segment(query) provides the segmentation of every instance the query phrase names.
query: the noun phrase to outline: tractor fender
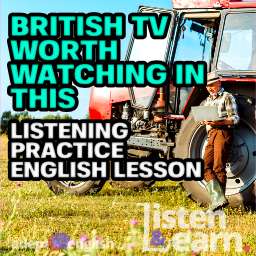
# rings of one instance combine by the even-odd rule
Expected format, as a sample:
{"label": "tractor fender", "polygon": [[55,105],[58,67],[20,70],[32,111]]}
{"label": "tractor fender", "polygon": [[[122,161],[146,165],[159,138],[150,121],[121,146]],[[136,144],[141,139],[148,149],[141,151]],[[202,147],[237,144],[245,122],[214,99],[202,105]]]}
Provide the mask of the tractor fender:
{"label": "tractor fender", "polygon": [[130,99],[129,94],[128,88],[120,88],[116,87],[112,88],[106,87],[92,87],[91,89],[89,107],[89,111],[90,119],[101,119],[99,120],[111,119],[112,113],[112,105],[116,103],[121,102],[127,101]]}

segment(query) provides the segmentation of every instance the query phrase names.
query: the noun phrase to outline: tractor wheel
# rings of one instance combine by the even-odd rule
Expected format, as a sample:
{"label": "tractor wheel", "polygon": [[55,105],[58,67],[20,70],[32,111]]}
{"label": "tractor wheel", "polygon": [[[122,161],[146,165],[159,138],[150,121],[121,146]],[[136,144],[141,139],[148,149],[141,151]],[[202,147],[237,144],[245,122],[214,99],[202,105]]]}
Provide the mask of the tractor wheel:
{"label": "tractor wheel", "polygon": [[47,181],[47,184],[50,190],[51,190],[56,194],[66,193],[70,194],[79,195],[90,195],[95,194],[101,190],[105,182],[105,180],[95,181],[69,181],[59,181],[53,180],[55,181]]}
{"label": "tractor wheel", "polygon": [[155,182],[153,181],[110,181],[111,186],[115,188],[119,188],[132,189],[143,189],[151,187]]}
{"label": "tractor wheel", "polygon": [[[255,106],[252,102],[248,102],[242,97],[238,102],[240,117],[241,118],[240,123],[234,131],[234,137],[233,144],[228,163],[226,168],[227,172],[227,184],[225,193],[229,201],[230,205],[234,207],[242,205],[256,207],[256,174],[255,170],[256,166],[256,131],[255,110]],[[205,126],[203,126],[194,120],[190,114],[187,119],[183,121],[180,131],[177,135],[176,140],[176,146],[174,151],[175,157],[184,158],[194,158],[203,157],[205,147],[207,143]],[[205,181],[183,181],[182,185],[188,193],[191,198],[204,206],[209,203],[210,199],[205,188]]]}

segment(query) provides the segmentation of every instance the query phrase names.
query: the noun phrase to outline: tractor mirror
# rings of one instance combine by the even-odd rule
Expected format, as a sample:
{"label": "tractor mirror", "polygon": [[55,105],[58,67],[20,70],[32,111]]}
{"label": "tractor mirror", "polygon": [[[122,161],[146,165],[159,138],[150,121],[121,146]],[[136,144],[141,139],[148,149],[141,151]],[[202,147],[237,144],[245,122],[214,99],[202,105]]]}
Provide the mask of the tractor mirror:
{"label": "tractor mirror", "polygon": [[192,22],[190,29],[192,31],[194,31],[200,34],[204,34],[205,28],[202,26],[194,22]]}

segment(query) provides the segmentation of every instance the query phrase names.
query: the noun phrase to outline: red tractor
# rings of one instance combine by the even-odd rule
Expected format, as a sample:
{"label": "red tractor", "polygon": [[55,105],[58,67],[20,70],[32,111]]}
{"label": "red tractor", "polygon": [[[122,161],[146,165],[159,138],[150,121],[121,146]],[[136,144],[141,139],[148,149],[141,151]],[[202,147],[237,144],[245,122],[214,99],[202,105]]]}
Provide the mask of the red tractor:
{"label": "red tractor", "polygon": [[[216,72],[224,88],[235,96],[238,104],[241,120],[239,125],[235,130],[235,138],[227,167],[227,178],[226,194],[232,206],[245,205],[256,205],[256,113],[255,109],[256,93],[256,2],[233,1],[229,0],[215,1],[201,0],[197,1],[189,1],[190,8],[184,7],[184,1],[177,1],[174,10],[145,7],[140,7],[138,12],[171,13],[172,21],[166,39],[153,40],[149,35],[144,39],[137,39],[131,38],[127,53],[126,60],[136,61],[141,60],[145,61],[160,60],[172,65],[175,61],[205,61],[208,66],[208,72]],[[199,105],[207,96],[206,89],[201,87],[183,87],[177,88],[171,83],[159,89],[149,87],[141,88],[137,87],[129,88],[92,88],[89,107],[91,119],[100,119],[129,120],[133,132],[128,142],[128,157],[140,158],[152,156],[167,159],[175,157],[182,158],[198,158],[203,156],[206,140],[206,131],[204,126],[194,120],[190,114],[191,106]],[[49,187],[55,192],[67,191],[71,193],[80,194],[94,193],[100,190],[104,184],[104,181],[69,182],[54,181],[49,183]],[[209,200],[204,181],[185,181],[181,183],[191,198],[202,204],[207,204]],[[154,182],[135,181],[117,182],[110,181],[112,185],[130,188],[138,188],[151,186]]]}

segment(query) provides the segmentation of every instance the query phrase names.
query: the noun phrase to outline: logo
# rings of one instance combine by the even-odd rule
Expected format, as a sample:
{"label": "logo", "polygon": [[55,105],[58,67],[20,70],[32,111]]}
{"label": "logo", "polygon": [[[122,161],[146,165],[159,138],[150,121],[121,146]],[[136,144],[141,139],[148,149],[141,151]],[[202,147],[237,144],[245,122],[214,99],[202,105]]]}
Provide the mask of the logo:
{"label": "logo", "polygon": [[57,250],[66,249],[70,240],[70,238],[67,234],[63,233],[54,233],[48,240],[48,244],[50,249],[53,250]]}
{"label": "logo", "polygon": [[137,205],[144,207],[144,223],[143,246],[143,252],[159,252],[164,253],[172,251],[181,252],[193,252],[197,253],[206,252],[210,252],[214,253],[222,251],[226,252],[230,252],[231,248],[234,248],[235,252],[243,252],[243,243],[241,235],[237,232],[226,232],[227,225],[226,216],[223,211],[218,211],[210,213],[200,210],[188,210],[184,208],[181,208],[169,210],[161,210],[160,205],[156,203],[152,205],[148,203],[141,203]]}

